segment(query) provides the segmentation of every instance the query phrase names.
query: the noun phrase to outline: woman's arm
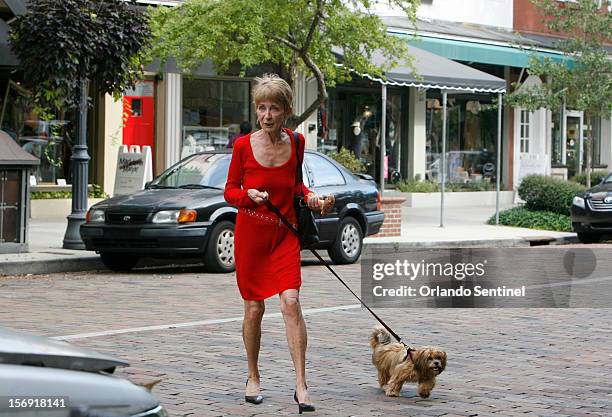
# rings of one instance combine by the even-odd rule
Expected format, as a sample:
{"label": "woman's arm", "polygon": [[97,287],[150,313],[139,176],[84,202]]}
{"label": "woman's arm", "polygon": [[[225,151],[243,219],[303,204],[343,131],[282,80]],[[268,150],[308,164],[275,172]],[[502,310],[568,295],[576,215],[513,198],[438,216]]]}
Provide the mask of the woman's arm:
{"label": "woman's arm", "polygon": [[228,177],[225,188],[224,195],[225,200],[231,205],[238,207],[252,208],[257,207],[257,203],[252,200],[248,195],[248,190],[242,188],[244,172],[244,153],[242,144],[244,139],[240,140],[237,140],[234,147],[228,173]]}
{"label": "woman's arm", "polygon": [[[322,195],[321,197],[316,193],[305,186],[302,181],[301,187],[304,197],[304,201],[311,209],[316,210],[320,210],[322,215],[326,215],[332,210],[335,203],[335,198],[331,194],[326,197],[324,202]],[[300,157],[302,161],[304,160],[305,140],[303,136],[299,133],[300,142],[299,147]]]}
{"label": "woman's arm", "polygon": [[[299,144],[298,148],[300,156],[300,161],[301,159],[303,165],[304,163],[305,140],[305,139],[303,135],[298,133],[299,143]],[[309,193],[310,194],[314,192],[305,186],[303,180],[301,186],[301,191],[305,197],[306,202],[307,202]]]}

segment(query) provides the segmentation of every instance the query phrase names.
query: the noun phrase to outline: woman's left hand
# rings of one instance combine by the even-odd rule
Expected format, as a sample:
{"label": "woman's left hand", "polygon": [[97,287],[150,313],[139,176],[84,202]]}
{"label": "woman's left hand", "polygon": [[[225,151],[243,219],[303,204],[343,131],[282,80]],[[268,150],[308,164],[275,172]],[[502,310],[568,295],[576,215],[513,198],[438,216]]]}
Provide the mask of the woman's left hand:
{"label": "woman's left hand", "polygon": [[321,206],[321,203],[322,197],[320,196],[316,193],[312,192],[313,193],[308,194],[306,198],[306,202],[308,206],[311,210],[319,210]]}
{"label": "woman's left hand", "polygon": [[326,215],[330,213],[334,207],[335,201],[334,195],[330,194],[326,197],[321,196],[315,193],[311,193],[306,197],[308,207],[312,210],[316,210],[320,211],[322,215]]}

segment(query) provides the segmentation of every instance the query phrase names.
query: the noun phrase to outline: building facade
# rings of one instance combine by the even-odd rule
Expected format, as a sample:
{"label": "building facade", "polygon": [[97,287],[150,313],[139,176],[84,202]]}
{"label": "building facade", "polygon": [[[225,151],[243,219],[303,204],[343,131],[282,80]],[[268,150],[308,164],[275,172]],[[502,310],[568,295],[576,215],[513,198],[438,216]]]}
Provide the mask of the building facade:
{"label": "building facade", "polygon": [[[530,112],[503,106],[501,166],[496,166],[498,125],[495,104],[500,88],[481,88],[476,80],[504,80],[504,90],[510,90],[512,82],[535,83],[542,81],[527,78],[526,71],[531,53],[560,60],[562,56],[551,47],[552,42],[529,0],[424,0],[419,8],[416,40],[414,23],[392,10],[381,8],[379,12],[390,33],[405,39],[422,62],[419,70],[426,82],[406,78],[407,71],[398,75],[402,81],[383,83],[365,74],[329,90],[329,101],[297,129],[306,136],[308,148],[327,153],[346,148],[354,152],[366,166],[367,172],[379,181],[381,174],[387,183],[416,178],[440,181],[442,154],[442,90],[448,95],[448,112],[445,171],[448,181],[463,183],[493,183],[499,175],[507,189],[515,188],[525,174],[535,172],[567,178],[582,170],[584,117],[571,109]],[[147,145],[153,148],[154,173],[158,174],[188,154],[202,150],[227,149],[245,122],[255,126],[251,89],[254,77],[265,72],[282,73],[282,69],[269,66],[254,67],[242,78],[236,68],[218,75],[210,62],[205,62],[190,76],[183,75],[170,61],[163,70],[152,67],[145,78],[118,103],[109,97],[97,97],[90,119],[90,178],[112,195],[118,150],[121,145]],[[16,139],[31,147],[34,154],[52,153],[37,174],[40,182],[55,182],[62,178],[70,180],[68,139],[63,142],[59,136],[70,137],[71,114],[58,115],[52,127],[38,120],[24,108],[19,108],[20,95],[18,63],[5,60],[0,65],[0,91],[3,103],[2,128],[15,131]],[[612,164],[612,141],[609,117],[594,125],[593,160],[596,168],[605,169]],[[295,113],[303,111],[317,96],[315,81],[300,75],[295,84]],[[432,68],[452,68],[455,74],[466,74],[467,84],[448,74],[436,73]],[[0,9],[0,35],[8,30],[9,10]],[[143,1],[143,5],[178,6],[180,1]],[[526,50],[520,46],[526,38],[532,43]],[[7,46],[0,41],[0,55],[10,57],[1,50]],[[50,147],[48,137],[58,135]],[[517,37],[515,31],[522,32],[522,38]]]}

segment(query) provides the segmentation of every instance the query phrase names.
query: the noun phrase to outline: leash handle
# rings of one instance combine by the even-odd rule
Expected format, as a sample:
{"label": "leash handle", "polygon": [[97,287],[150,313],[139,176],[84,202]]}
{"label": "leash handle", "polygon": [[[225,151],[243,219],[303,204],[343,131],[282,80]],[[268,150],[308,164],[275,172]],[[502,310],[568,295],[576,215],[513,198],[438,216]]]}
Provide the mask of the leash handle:
{"label": "leash handle", "polygon": [[[309,249],[314,255],[349,291],[372,315],[396,340],[398,342],[406,346],[402,341],[400,336],[397,335],[374,311],[362,300],[330,266],[328,262],[323,259],[314,249]],[[302,239],[298,231],[282,214],[278,208],[267,199],[264,199],[264,204],[277,215],[284,225],[288,227],[290,231],[294,233],[300,242],[302,244]]]}

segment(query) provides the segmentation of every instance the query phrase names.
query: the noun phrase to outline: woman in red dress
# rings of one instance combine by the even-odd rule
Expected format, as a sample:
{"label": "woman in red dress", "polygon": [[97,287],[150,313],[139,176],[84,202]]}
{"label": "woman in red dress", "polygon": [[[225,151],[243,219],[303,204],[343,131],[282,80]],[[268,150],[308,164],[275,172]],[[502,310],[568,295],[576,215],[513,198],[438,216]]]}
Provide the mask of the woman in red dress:
{"label": "woman in red dress", "polygon": [[[261,322],[265,308],[264,300],[279,293],[289,348],[296,372],[296,384],[294,399],[298,402],[300,411],[315,411],[310,401],[305,378],[305,354],[307,343],[307,333],[299,301],[299,290],[301,285],[300,244],[297,238],[263,203],[264,199],[269,199],[293,225],[297,222],[292,197],[303,191],[308,205],[313,210],[321,208],[320,197],[301,184],[296,184],[297,159],[292,131],[282,128],[286,120],[291,114],[292,92],[290,86],[277,75],[265,75],[256,79],[253,95],[260,130],[237,139],[235,143],[225,191],[225,200],[238,208],[235,230],[235,257],[237,282],[244,304],[243,339],[247,353],[248,373],[245,401],[259,405],[263,400],[260,391],[260,376],[258,367],[261,333]],[[299,134],[299,154],[302,161],[305,144],[303,136]]]}

